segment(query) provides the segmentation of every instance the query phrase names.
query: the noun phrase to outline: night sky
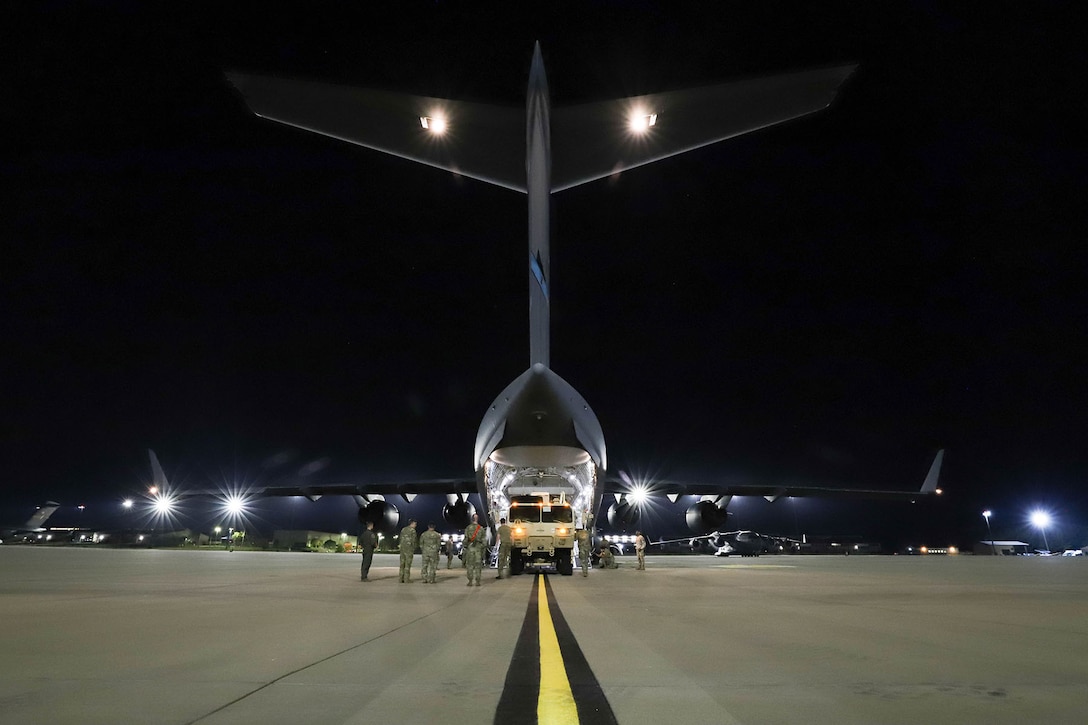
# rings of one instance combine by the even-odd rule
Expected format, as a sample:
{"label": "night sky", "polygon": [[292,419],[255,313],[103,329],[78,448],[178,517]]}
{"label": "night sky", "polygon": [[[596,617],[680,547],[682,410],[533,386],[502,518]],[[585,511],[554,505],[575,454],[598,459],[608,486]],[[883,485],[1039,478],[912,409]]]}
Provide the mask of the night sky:
{"label": "night sky", "polygon": [[[968,544],[986,533],[980,510],[992,507],[995,536],[1035,538],[1023,517],[1036,504],[1052,510],[1051,546],[1088,544],[1088,385],[1085,381],[1088,54],[1068,3],[1012,3],[503,3],[488,11],[455,3],[299,3],[290,11],[262,3],[34,3],[3,11],[10,35],[0,122],[8,132],[0,167],[4,181],[0,389],[3,521],[22,521],[42,500],[87,504],[90,521],[112,520],[118,501],[150,480],[146,449],[154,448],[175,485],[272,484],[319,460],[328,481],[470,476],[475,429],[492,398],[527,366],[526,198],[519,194],[255,118],[222,76],[228,70],[275,74],[521,107],[534,40],[540,40],[554,106],[848,62],[860,64],[830,111],[557,194],[552,203],[552,368],[589,399],[605,430],[611,471],[695,482],[737,472],[773,481],[912,488],[920,484],[937,449],[945,447],[944,499],[916,505],[735,501],[730,525],[785,534],[811,531]],[[295,513],[334,529],[354,520],[354,503],[344,498]],[[656,515],[661,534],[683,518],[676,508]],[[288,502],[269,507],[265,521],[281,527]],[[53,517],[59,525],[77,519],[70,507]]]}

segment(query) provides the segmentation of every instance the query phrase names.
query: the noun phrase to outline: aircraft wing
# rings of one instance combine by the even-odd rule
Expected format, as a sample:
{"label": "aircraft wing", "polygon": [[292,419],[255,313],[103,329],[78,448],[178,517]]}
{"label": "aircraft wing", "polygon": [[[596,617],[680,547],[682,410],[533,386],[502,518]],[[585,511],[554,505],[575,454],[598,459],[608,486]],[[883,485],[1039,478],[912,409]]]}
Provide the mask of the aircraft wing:
{"label": "aircraft wing", "polygon": [[814,497],[901,500],[914,500],[926,496],[939,494],[938,482],[944,451],[939,450],[920,489],[909,491],[878,488],[852,488],[824,487],[783,483],[760,483],[737,479],[714,482],[686,483],[664,480],[658,480],[641,483],[626,476],[606,479],[603,493],[620,496],[637,492],[649,495],[679,496],[684,495],[715,496],[761,496],[771,501],[784,497]]}
{"label": "aircraft wing", "polygon": [[[855,64],[765,77],[687,90],[667,92],[554,109],[551,114],[552,172],[552,192],[559,191],[737,136],[822,110],[832,102],[839,87],[854,70]],[[631,115],[648,116],[656,116],[654,125],[645,133],[633,133],[629,127]]]}
{"label": "aircraft wing", "polygon": [[[252,112],[261,117],[521,192],[526,192],[525,149],[525,109],[506,107],[313,82],[231,72],[226,77],[241,92]],[[440,135],[423,128],[421,118],[435,119],[440,116],[444,119],[447,130]]]}
{"label": "aircraft wing", "polygon": [[314,501],[325,495],[348,495],[361,496],[378,494],[383,495],[398,495],[410,503],[417,495],[444,495],[459,494],[466,495],[479,492],[475,479],[462,478],[458,479],[439,479],[410,482],[341,483],[319,484],[281,485],[253,489],[249,494],[260,497],[304,496]]}

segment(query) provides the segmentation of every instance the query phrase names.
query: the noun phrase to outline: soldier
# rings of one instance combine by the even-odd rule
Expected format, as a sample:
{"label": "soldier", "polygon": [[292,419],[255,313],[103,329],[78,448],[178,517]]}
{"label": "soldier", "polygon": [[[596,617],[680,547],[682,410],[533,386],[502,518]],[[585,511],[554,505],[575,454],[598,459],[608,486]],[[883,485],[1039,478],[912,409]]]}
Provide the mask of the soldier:
{"label": "soldier", "polygon": [[435,525],[432,521],[428,526],[428,530],[420,535],[419,539],[422,555],[423,583],[436,583],[436,572],[441,544],[441,536],[435,529]]}
{"label": "soldier", "polygon": [[498,574],[496,579],[504,579],[504,571],[508,568],[510,560],[512,543],[512,531],[505,518],[501,518],[499,527],[497,531],[499,542],[498,565]]}
{"label": "soldier", "polygon": [[416,521],[412,518],[406,527],[401,530],[399,540],[400,566],[400,583],[411,583],[411,567],[413,562],[415,549],[417,542]]}
{"label": "soldier", "polygon": [[365,529],[360,537],[359,542],[362,555],[361,574],[361,581],[368,581],[368,574],[372,563],[374,551],[377,544],[377,537],[373,530],[374,526],[373,522],[367,522]]}
{"label": "soldier", "polygon": [[471,522],[465,530],[462,546],[467,577],[468,581],[467,586],[481,586],[480,581],[484,550],[486,543],[486,533],[483,527],[478,524],[478,515],[474,514]]}
{"label": "soldier", "polygon": [[600,565],[602,569],[613,569],[618,568],[612,551],[610,547],[607,543],[602,543],[599,555]]}
{"label": "soldier", "polygon": [[456,543],[454,538],[455,534],[450,534],[446,544],[447,569],[451,569],[453,559],[456,553]]}
{"label": "soldier", "polygon": [[579,561],[583,572],[584,577],[588,576],[588,572],[591,558],[591,541],[589,531],[584,528],[579,528],[576,532],[576,540],[577,544]]}
{"label": "soldier", "polygon": [[637,558],[637,570],[645,570],[645,551],[647,544],[646,540],[641,531],[637,530],[636,532],[635,547]]}

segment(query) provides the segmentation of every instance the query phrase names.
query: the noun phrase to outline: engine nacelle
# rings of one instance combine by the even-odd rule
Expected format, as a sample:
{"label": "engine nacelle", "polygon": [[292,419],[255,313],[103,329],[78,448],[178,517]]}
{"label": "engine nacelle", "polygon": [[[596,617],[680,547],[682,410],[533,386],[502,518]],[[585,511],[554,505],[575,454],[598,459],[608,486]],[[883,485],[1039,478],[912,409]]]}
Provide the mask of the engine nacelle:
{"label": "engine nacelle", "polygon": [[477,513],[473,504],[466,500],[460,500],[452,503],[448,503],[443,506],[442,513],[444,521],[452,526],[456,529],[463,530],[471,523],[472,516]]}
{"label": "engine nacelle", "polygon": [[391,536],[397,533],[400,519],[399,512],[395,505],[386,501],[376,500],[358,508],[358,520],[364,525],[368,522],[372,522],[376,530],[386,535]]}
{"label": "engine nacelle", "polygon": [[614,503],[607,509],[606,516],[609,526],[613,529],[625,530],[634,527],[639,523],[640,517],[640,512],[638,507],[626,501],[623,501]]}
{"label": "engine nacelle", "polygon": [[705,534],[719,529],[725,524],[728,514],[725,508],[710,500],[703,500],[695,503],[686,510],[685,517],[687,525],[692,532],[698,534]]}

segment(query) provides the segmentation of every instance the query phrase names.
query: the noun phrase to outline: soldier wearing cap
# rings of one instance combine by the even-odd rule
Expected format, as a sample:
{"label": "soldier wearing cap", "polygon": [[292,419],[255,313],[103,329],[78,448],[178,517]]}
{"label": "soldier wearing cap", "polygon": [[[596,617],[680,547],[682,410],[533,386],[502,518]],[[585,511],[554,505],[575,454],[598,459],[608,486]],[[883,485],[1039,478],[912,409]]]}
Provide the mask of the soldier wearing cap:
{"label": "soldier wearing cap", "polygon": [[471,522],[464,532],[464,538],[462,544],[466,573],[468,581],[467,586],[480,586],[484,550],[486,545],[486,531],[478,522],[478,515],[474,514]]}
{"label": "soldier wearing cap", "polygon": [[506,571],[509,566],[512,544],[512,531],[505,518],[500,518],[500,525],[497,530],[499,542],[498,561],[498,572],[497,579],[503,579]]}
{"label": "soldier wearing cap", "polygon": [[423,583],[436,583],[436,572],[441,544],[441,536],[435,529],[435,525],[432,521],[428,526],[428,530],[419,536],[419,540],[422,556]]}
{"label": "soldier wearing cap", "polygon": [[415,549],[417,543],[416,520],[411,519],[406,527],[401,530],[399,540],[400,566],[400,583],[409,583],[412,581],[411,576],[411,567],[413,562]]}

